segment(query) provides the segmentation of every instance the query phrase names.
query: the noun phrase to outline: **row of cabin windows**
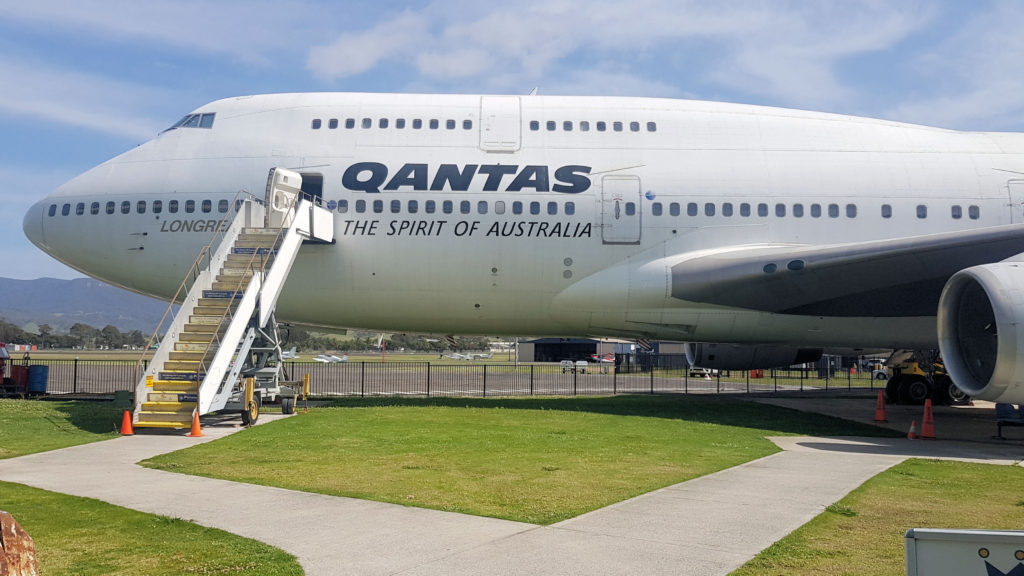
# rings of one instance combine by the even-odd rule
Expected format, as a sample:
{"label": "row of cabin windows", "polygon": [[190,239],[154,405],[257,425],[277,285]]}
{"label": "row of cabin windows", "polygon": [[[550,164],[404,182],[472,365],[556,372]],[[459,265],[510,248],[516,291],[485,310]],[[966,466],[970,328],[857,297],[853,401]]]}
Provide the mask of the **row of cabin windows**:
{"label": "row of cabin windows", "polygon": [[[476,201],[475,206],[475,214],[486,214],[493,208],[494,214],[503,215],[510,208],[512,214],[523,214],[526,209],[530,215],[538,215],[542,213],[542,203],[538,201],[527,202],[513,201],[509,207],[505,201]],[[425,199],[422,203],[422,212],[428,214],[440,213],[447,214],[463,214],[470,214],[474,212],[474,202],[467,200],[458,201],[446,200],[440,202]],[[383,213],[385,209],[385,200],[378,200],[369,201],[360,199],[354,201],[352,207],[356,213],[364,213],[369,210],[375,213]],[[341,213],[348,213],[350,209],[350,201],[342,198],[335,205],[333,201],[327,203],[329,209],[336,209]],[[420,212],[421,202],[417,200],[407,200],[405,206],[405,213],[415,214]],[[559,215],[559,202],[549,201],[543,208],[547,215]],[[388,205],[389,213],[403,213],[402,200],[389,200]],[[575,202],[564,202],[562,213],[570,216],[575,214]]]}
{"label": "row of cabin windows", "polygon": [[[153,214],[159,214],[163,212],[164,204],[162,200],[155,200],[148,206]],[[167,204],[167,213],[178,213],[182,203],[177,200],[169,200]],[[213,213],[213,202],[209,200],[202,200],[199,204],[201,213]],[[217,213],[227,213],[231,202],[223,198],[217,202]],[[120,214],[132,214],[132,201],[120,201]],[[185,213],[196,213],[197,202],[193,200],[186,200],[183,207]],[[141,199],[135,203],[135,212],[144,215],[147,211],[147,201]],[[118,210],[117,202],[109,201],[105,205],[104,210],[106,214],[115,214]],[[74,207],[75,215],[85,215],[86,207],[85,202],[78,202]],[[92,202],[89,206],[89,214],[96,215],[100,213],[101,206],[100,202]],[[60,210],[61,215],[66,216],[71,213],[72,207],[71,203],[65,203]],[[55,203],[49,206],[48,213],[50,217],[56,216],[58,207]]]}
{"label": "row of cabin windows", "polygon": [[[438,119],[429,119],[425,121],[419,118],[411,120],[408,125],[416,131],[424,127],[425,122],[429,129],[436,130],[440,128],[442,122]],[[371,118],[362,118],[358,123],[359,127],[363,129],[373,128],[375,121]],[[392,124],[390,118],[378,118],[376,124],[379,129],[388,129]],[[392,125],[397,129],[405,129],[408,121],[404,118],[397,118]],[[357,127],[357,120],[353,118],[346,118],[343,125],[347,129],[353,129]],[[446,130],[455,130],[458,123],[453,119],[448,119],[443,122]],[[327,121],[327,129],[338,129],[340,120],[332,118]],[[320,130],[323,124],[321,119],[312,119],[311,126],[312,130]],[[472,120],[466,119],[462,121],[462,130],[471,130],[473,126]]]}
{"label": "row of cabin windows", "polygon": [[[847,218],[856,218],[858,211],[857,204],[846,204],[841,211],[840,204],[828,204],[826,208],[817,203],[808,205],[807,213],[813,218],[821,218],[825,212],[831,218],[839,218],[842,210]],[[703,212],[697,202],[686,203],[686,216],[698,216],[702,211],[704,216],[715,216],[719,209],[717,204],[710,202],[703,204]],[[799,202],[788,207],[782,203],[776,203],[773,210],[775,217],[786,217],[788,210],[795,217],[799,218],[805,216],[805,206]],[[752,216],[754,206],[748,203],[741,203],[738,207],[738,216],[747,217]],[[720,205],[721,216],[730,217],[735,214],[734,204],[726,202]],[[768,217],[771,210],[768,203],[760,203],[755,206],[758,217]],[[973,220],[980,219],[980,206],[970,205],[967,210],[968,217]],[[664,214],[664,208],[662,202],[653,202],[651,208],[652,216],[660,216]],[[682,205],[674,202],[668,205],[668,215],[673,216],[680,216]],[[928,205],[916,205],[916,216],[920,219],[928,218]],[[953,204],[950,217],[960,220],[963,216],[963,206]],[[884,203],[881,207],[881,217],[890,219],[893,214],[892,206]]]}
{"label": "row of cabin windows", "polygon": [[[561,130],[567,132],[573,131],[576,124],[572,121],[561,121]],[[594,124],[594,129],[599,132],[604,132],[608,130],[608,123],[604,121],[596,121]],[[556,131],[559,127],[559,123],[553,120],[549,120],[544,123],[546,131]],[[591,122],[587,121],[578,121],[578,130],[582,132],[587,132],[591,130]],[[632,121],[628,123],[629,131],[634,132],[641,132],[641,123],[637,121]],[[612,131],[619,132],[624,131],[624,123],[620,121],[611,122]],[[540,122],[536,120],[532,120],[529,124],[530,131],[539,131],[541,126]],[[657,132],[657,126],[655,122],[648,121],[646,124],[646,132]]]}

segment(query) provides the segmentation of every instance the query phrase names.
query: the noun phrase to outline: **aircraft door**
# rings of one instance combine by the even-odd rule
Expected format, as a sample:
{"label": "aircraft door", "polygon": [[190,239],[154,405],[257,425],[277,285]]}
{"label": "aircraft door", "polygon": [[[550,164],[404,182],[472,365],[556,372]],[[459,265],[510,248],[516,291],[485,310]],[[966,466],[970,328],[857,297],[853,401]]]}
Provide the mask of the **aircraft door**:
{"label": "aircraft door", "polygon": [[1011,223],[1024,223],[1024,180],[1008,180],[1007,185],[1009,196],[1009,200]]}
{"label": "aircraft door", "polygon": [[521,148],[521,136],[520,101],[518,96],[481,96],[480,128],[480,149],[489,152],[515,152]]}
{"label": "aircraft door", "polygon": [[634,176],[607,176],[602,179],[602,240],[604,244],[639,244],[641,235],[641,190],[639,178]]}

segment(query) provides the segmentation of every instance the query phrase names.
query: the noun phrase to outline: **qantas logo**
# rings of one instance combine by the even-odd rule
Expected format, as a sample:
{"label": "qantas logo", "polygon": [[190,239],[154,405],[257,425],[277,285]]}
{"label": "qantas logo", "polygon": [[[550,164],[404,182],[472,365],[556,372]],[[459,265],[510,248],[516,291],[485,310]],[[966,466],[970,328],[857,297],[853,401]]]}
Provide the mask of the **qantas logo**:
{"label": "qantas logo", "polygon": [[482,191],[495,191],[516,192],[525,190],[574,194],[586,191],[591,185],[590,175],[591,167],[580,165],[566,165],[552,169],[545,165],[479,164],[441,164],[434,167],[425,163],[405,163],[392,174],[387,165],[376,162],[359,162],[348,167],[343,174],[342,185],[348,190],[375,193],[386,191],[468,191],[475,181]]}

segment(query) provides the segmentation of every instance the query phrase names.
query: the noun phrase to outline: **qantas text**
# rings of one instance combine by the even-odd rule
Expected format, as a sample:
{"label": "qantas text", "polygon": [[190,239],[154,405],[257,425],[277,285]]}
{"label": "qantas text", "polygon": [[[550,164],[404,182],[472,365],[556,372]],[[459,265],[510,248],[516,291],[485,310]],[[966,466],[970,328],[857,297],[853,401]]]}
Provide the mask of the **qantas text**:
{"label": "qantas text", "polygon": [[432,191],[468,191],[474,181],[482,185],[481,190],[513,192],[531,190],[539,192],[580,193],[589,190],[591,166],[567,165],[553,169],[554,182],[552,186],[549,166],[544,165],[474,164],[441,164],[434,168],[425,163],[406,163],[391,174],[387,165],[376,162],[359,162],[347,167],[342,178],[342,186],[348,190],[378,193],[382,190],[391,191],[405,190]]}

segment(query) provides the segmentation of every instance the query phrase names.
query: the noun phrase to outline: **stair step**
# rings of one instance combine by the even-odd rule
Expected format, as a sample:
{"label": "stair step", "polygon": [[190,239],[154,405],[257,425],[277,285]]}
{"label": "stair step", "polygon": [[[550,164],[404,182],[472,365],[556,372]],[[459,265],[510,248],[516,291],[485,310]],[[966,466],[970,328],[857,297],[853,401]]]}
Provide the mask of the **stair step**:
{"label": "stair step", "polygon": [[221,276],[239,277],[240,276],[251,276],[254,272],[255,269],[244,264],[238,265],[240,264],[233,265],[227,263],[221,268],[220,273]]}
{"label": "stair step", "polygon": [[[169,361],[189,361],[198,363],[206,359],[208,355],[206,350],[200,350],[198,351],[173,351],[169,352]],[[210,350],[209,358],[212,360],[213,354],[217,351],[213,350]]]}
{"label": "stair step", "polygon": [[245,273],[247,274],[233,275],[225,275],[223,274],[215,276],[214,285],[221,283],[230,284],[230,288],[243,288],[247,286],[253,275],[252,273]]}
{"label": "stair step", "polygon": [[250,255],[255,254],[266,255],[277,252],[277,250],[272,250],[268,248],[262,247],[241,247],[237,246],[232,249],[231,254],[245,254]]}
{"label": "stair step", "polygon": [[187,323],[184,327],[182,335],[189,333],[197,334],[201,333],[210,336],[214,335],[218,332],[219,326],[214,324],[195,324]]}
{"label": "stair step", "polygon": [[169,360],[164,362],[164,368],[171,371],[182,372],[188,372],[197,373],[201,366],[201,362],[195,361],[173,361]]}
{"label": "stair step", "polygon": [[[265,250],[269,253],[274,250],[276,243],[276,238],[258,239],[243,239],[239,238],[234,244],[233,248],[238,249],[252,249]],[[240,252],[234,251],[232,252],[238,254]],[[261,254],[264,252],[256,252]]]}
{"label": "stair step", "polygon": [[249,235],[271,235],[276,236],[282,233],[283,228],[268,227],[264,228],[254,228],[250,227],[248,228],[243,228],[240,234]]}
{"label": "stair step", "polygon": [[211,332],[185,332],[179,335],[178,342],[193,344],[199,344],[206,345],[213,341],[215,334]]}
{"label": "stair step", "polygon": [[168,412],[161,412],[142,410],[139,414],[140,421],[153,422],[169,422],[180,423],[186,421],[191,422],[192,410],[185,412],[178,412],[174,411]]}
{"label": "stair step", "polygon": [[225,317],[218,315],[205,315],[193,314],[190,315],[188,324],[193,325],[219,325]]}
{"label": "stair step", "polygon": [[193,391],[167,390],[169,391],[152,392],[148,393],[146,401],[152,403],[175,404],[191,404],[194,406],[198,400],[198,392]]}
{"label": "stair step", "polygon": [[174,352],[206,352],[208,348],[212,351],[217,348],[213,346],[210,346],[210,342],[193,342],[180,340],[174,344]]}
{"label": "stair step", "polygon": [[136,428],[163,428],[186,429],[191,428],[191,418],[188,422],[178,421],[146,421],[141,419],[133,426]]}
{"label": "stair step", "polygon": [[189,371],[178,371],[168,370],[159,372],[158,376],[159,380],[153,382],[154,390],[158,390],[158,386],[174,383],[191,383],[196,386],[199,379],[199,375],[195,370]]}
{"label": "stair step", "polygon": [[236,290],[237,285],[225,286],[222,284],[219,288],[215,282],[212,290],[204,290],[202,294],[204,298],[233,299],[241,299],[244,295],[244,291],[240,289]]}
{"label": "stair step", "polygon": [[196,408],[197,403],[194,401],[179,401],[157,400],[150,400],[143,403],[142,410],[152,412],[183,412],[187,411],[190,416],[192,411]]}
{"label": "stair step", "polygon": [[222,311],[237,304],[237,303],[229,299],[217,298],[199,298],[196,306],[206,308],[216,308]]}
{"label": "stair step", "polygon": [[[224,316],[229,306],[196,306],[193,310],[194,314],[206,316],[215,316],[220,317]],[[224,302],[230,302],[233,300],[225,299]]]}
{"label": "stair step", "polygon": [[[211,288],[213,291],[226,292],[234,292],[243,293],[250,281],[250,279],[241,280],[241,278],[231,278],[226,280],[216,279],[212,283]],[[204,296],[206,296],[206,292],[204,291]]]}

